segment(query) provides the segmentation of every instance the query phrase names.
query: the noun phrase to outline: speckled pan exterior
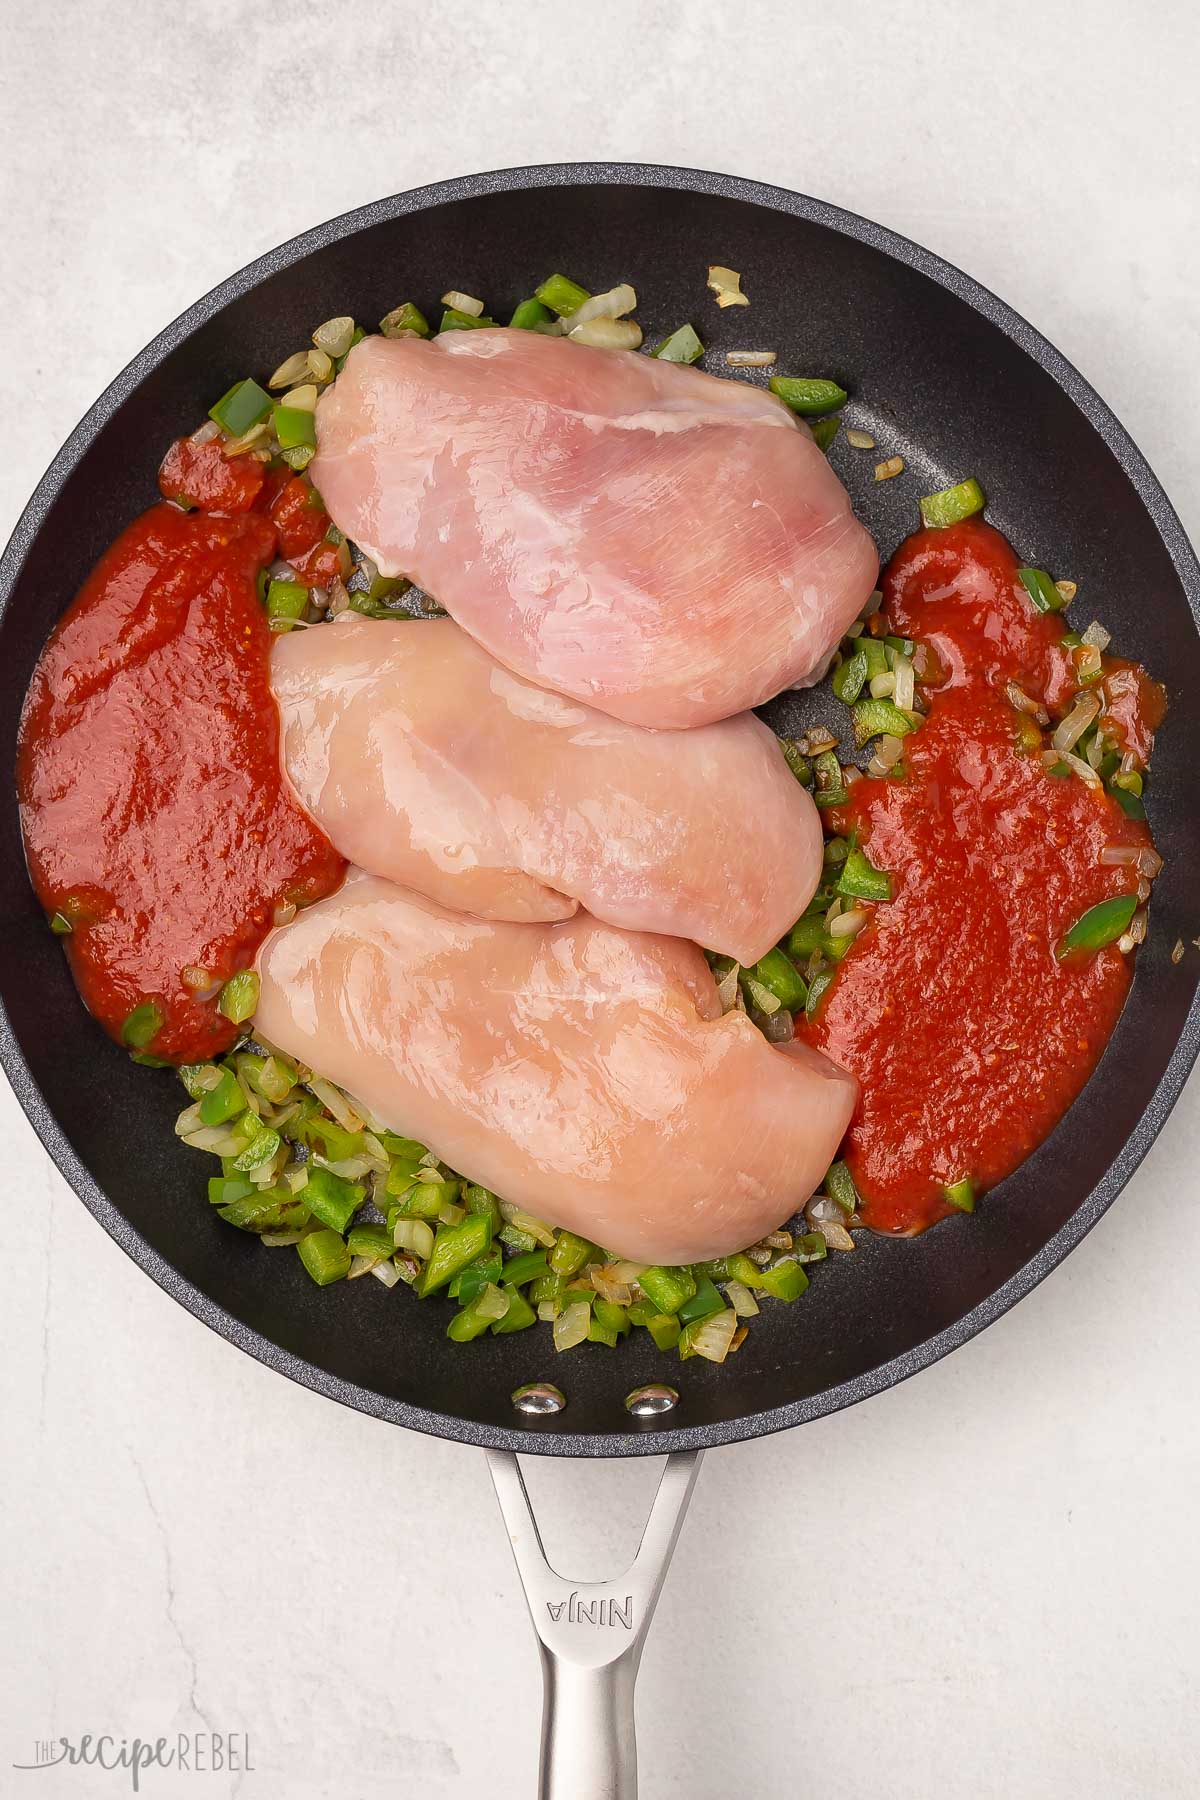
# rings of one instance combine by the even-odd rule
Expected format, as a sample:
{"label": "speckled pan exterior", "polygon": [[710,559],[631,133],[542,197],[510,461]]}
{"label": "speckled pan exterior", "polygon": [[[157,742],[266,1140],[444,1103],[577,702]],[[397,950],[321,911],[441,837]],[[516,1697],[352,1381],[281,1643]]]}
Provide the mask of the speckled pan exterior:
{"label": "speckled pan exterior", "polygon": [[[1200,711],[1200,569],[1174,512],[1138,449],[1086,381],[1021,317],[956,269],[885,229],[807,197],[720,175],[668,168],[581,164],[487,173],[388,198],[302,235],[230,278],[163,331],[105,391],[53,461],[0,560],[0,704],[8,802],[0,813],[2,936],[0,1058],[42,1141],[86,1205],[141,1267],[194,1314],[259,1360],[332,1398],[397,1424],[479,1445],[576,1456],[638,1454],[723,1444],[805,1422],[902,1380],[963,1343],[1023,1296],[1076,1245],[1116,1197],[1159,1131],[1200,1048],[1196,951],[1173,965],[1170,948],[1200,934],[1195,882],[1200,871]],[[853,394],[846,419],[874,433],[879,451],[853,451],[841,432],[831,456],[885,556],[916,522],[916,497],[972,472],[985,484],[992,518],[1025,556],[1081,583],[1074,617],[1097,618],[1169,685],[1174,702],[1155,757],[1149,812],[1165,862],[1129,1002],[1097,1073],[1055,1133],[980,1209],[909,1242],[870,1238],[818,1268],[802,1302],[765,1308],[741,1351],[722,1368],[658,1356],[644,1333],[615,1352],[588,1345],[558,1360],[542,1330],[457,1347],[445,1340],[446,1309],[369,1281],[316,1290],[292,1253],[267,1251],[216,1221],[205,1203],[206,1162],[171,1134],[181,1092],[171,1076],[136,1068],[88,1019],[24,876],[11,762],[22,698],[44,637],[115,530],[151,502],[159,456],[240,373],[266,373],[323,318],[345,311],[372,323],[405,297],[431,307],[449,284],[483,296],[499,318],[555,268],[600,287],[631,279],[648,338],[692,319],[719,370],[727,347],[775,347],[782,371],[836,376]],[[674,1381],[683,1397],[668,1421],[631,1419],[623,1396],[653,1378]],[[552,1378],[569,1397],[559,1416],[520,1420],[508,1400],[515,1386]],[[719,312],[703,285],[711,261],[739,268],[752,307]],[[794,695],[765,710],[780,729],[838,716],[824,696]],[[876,485],[874,462],[899,452],[907,475]]]}

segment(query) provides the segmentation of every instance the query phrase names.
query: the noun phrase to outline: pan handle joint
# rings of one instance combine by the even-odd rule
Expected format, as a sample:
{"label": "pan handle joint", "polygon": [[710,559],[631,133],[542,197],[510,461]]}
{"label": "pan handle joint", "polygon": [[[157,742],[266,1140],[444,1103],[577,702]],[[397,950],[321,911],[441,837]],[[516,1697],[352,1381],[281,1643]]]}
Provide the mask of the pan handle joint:
{"label": "pan handle joint", "polygon": [[634,1724],[634,1685],[644,1642],[699,1471],[702,1450],[669,1454],[635,1559],[624,1573],[606,1582],[571,1582],[549,1565],[516,1454],[489,1450],[488,1461],[540,1649],[544,1695],[538,1800],[637,1800],[637,1764]]}

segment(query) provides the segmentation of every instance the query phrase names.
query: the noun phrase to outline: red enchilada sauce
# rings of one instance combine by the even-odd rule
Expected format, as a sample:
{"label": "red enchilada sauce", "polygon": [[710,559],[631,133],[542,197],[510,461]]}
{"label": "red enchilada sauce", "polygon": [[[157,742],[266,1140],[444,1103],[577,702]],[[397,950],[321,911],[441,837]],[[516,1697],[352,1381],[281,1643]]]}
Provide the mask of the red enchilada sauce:
{"label": "red enchilada sauce", "polygon": [[35,672],[22,719],[17,763],[21,821],[33,885],[45,910],[71,924],[64,942],[80,992],[92,1013],[118,1039],[131,1012],[150,1001],[163,1020],[144,1050],[172,1062],[200,1060],[231,1046],[241,1030],[218,1011],[215,993],[224,980],[251,964],[280,904],[309,902],[337,888],[346,865],[293,797],[280,768],[278,712],[268,684],[269,627],[257,589],[257,574],[281,550],[312,565],[306,580],[328,579],[327,518],[304,483],[267,473],[255,461],[223,458],[219,445],[183,440],[169,451],[159,479],[165,492],[216,511],[184,511],[163,501],[129,526],[103,556],[50,638]]}
{"label": "red enchilada sauce", "polygon": [[[856,939],[815,1017],[799,1034],[858,1077],[863,1091],[843,1152],[862,1198],[863,1221],[883,1232],[911,1233],[951,1213],[942,1188],[968,1176],[979,1189],[996,1185],[1046,1136],[1084,1085],[1111,1034],[1131,982],[1131,961],[1113,944],[1089,953],[1056,954],[1066,931],[1097,902],[1136,889],[1137,870],[1100,863],[1106,845],[1151,846],[1148,828],[1077,776],[1051,776],[1036,749],[1019,748],[1020,717],[1005,694],[1009,681],[1061,716],[1079,684],[1060,616],[1037,613],[1016,577],[1017,559],[1000,533],[973,519],[951,528],[919,531],[901,546],[883,578],[883,614],[890,632],[922,641],[936,653],[946,680],[926,690],[929,712],[919,731],[904,740],[903,774],[858,781],[832,817],[836,831],[856,834],[874,867],[891,872],[893,895]],[[1163,691],[1135,666],[1105,656],[1103,726],[1144,762],[1164,709]]]}

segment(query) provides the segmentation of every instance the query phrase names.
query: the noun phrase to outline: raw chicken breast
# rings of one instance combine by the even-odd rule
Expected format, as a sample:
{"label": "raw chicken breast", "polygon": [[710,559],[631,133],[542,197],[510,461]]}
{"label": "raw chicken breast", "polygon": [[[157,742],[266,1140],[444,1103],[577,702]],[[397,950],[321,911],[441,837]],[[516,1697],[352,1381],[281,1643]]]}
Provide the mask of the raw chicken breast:
{"label": "raw chicken breast", "polygon": [[814,893],[822,866],[822,833],[816,807],[789,771],[772,732],[750,714],[681,734],[646,731],[529,684],[501,667],[450,619],[392,624],[346,613],[330,627],[278,637],[272,650],[271,683],[282,714],[284,764],[300,800],[348,860],[461,911],[507,920],[560,920],[581,906],[610,924],[682,936],[752,964],[788,930]]}
{"label": "raw chicken breast", "polygon": [[553,926],[469,920],[355,870],[338,894],[314,905],[269,937],[259,955],[261,987],[255,1030],[344,1087],[382,1124],[426,1143],[455,1169],[551,1223],[573,1229],[613,1252],[646,1261],[687,1262],[734,1251],[776,1227],[811,1195],[833,1158],[857,1097],[855,1080],[800,1043],[773,1047],[740,1012],[721,1017],[714,984],[701,951],[682,940],[612,929],[583,914]]}
{"label": "raw chicken breast", "polygon": [[501,663],[539,685],[583,699],[617,718],[659,729],[696,726],[749,710],[782,690],[818,680],[843,633],[871,592],[879,566],[876,550],[822,452],[783,403],[757,387],[642,355],[590,348],[531,332],[501,328],[451,332],[431,340],[364,338],[319,406],[313,478],[338,526],[389,574],[405,574],[426,589]]}

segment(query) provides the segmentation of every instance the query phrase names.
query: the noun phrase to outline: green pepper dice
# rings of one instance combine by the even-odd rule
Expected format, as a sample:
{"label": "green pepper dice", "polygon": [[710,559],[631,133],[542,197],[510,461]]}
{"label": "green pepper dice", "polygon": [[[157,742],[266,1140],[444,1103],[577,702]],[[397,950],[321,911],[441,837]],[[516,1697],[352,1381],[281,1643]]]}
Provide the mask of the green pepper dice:
{"label": "green pepper dice", "polygon": [[691,364],[699,360],[704,354],[704,346],[690,323],[682,326],[672,333],[651,352],[652,356],[658,359],[684,364]]}
{"label": "green pepper dice", "polygon": [[785,402],[791,410],[805,416],[827,414],[842,406],[848,397],[847,392],[834,381],[823,379],[774,376],[768,382],[770,391]]}
{"label": "green pepper dice", "polygon": [[1017,577],[1034,606],[1039,612],[1046,613],[1061,611],[1066,605],[1064,597],[1060,594],[1049,574],[1040,568],[1022,567],[1017,570]]}
{"label": "green pepper dice", "polygon": [[313,1281],[319,1286],[324,1286],[345,1278],[351,1266],[351,1253],[342,1237],[333,1230],[325,1229],[310,1233],[301,1239],[297,1247],[302,1263]]}
{"label": "green pepper dice", "polygon": [[838,891],[844,896],[875,901],[889,901],[892,897],[892,883],[889,873],[875,869],[863,851],[853,847],[848,853],[842,867],[837,884]]}
{"label": "green pepper dice", "polygon": [[420,1297],[424,1298],[449,1282],[454,1275],[488,1248],[491,1241],[491,1219],[485,1214],[470,1214],[457,1225],[440,1227],[435,1238],[433,1251],[422,1274],[417,1290]]}
{"label": "green pepper dice", "polygon": [[922,521],[927,528],[943,528],[959,522],[982,511],[985,505],[985,496],[977,480],[969,478],[946,489],[923,497],[920,501]]}
{"label": "green pepper dice", "polygon": [[685,1302],[693,1297],[697,1290],[697,1283],[688,1268],[653,1266],[643,1271],[638,1281],[642,1291],[661,1313],[673,1315],[678,1314]]}
{"label": "green pepper dice", "polygon": [[1129,927],[1138,903],[1136,893],[1112,897],[1087,910],[1068,930],[1058,948],[1057,955],[1061,959],[1073,951],[1092,951],[1097,950],[1119,939]]}
{"label": "green pepper dice", "polygon": [[536,298],[544,306],[562,317],[568,317],[575,313],[590,296],[588,291],[561,274],[553,274],[536,289]]}
{"label": "green pepper dice", "polygon": [[270,414],[272,403],[270,396],[251,378],[234,384],[209,411],[209,417],[233,437],[238,438]]}
{"label": "green pepper dice", "polygon": [[285,451],[315,447],[316,442],[314,414],[310,410],[280,404],[273,409],[273,427],[281,449]]}

